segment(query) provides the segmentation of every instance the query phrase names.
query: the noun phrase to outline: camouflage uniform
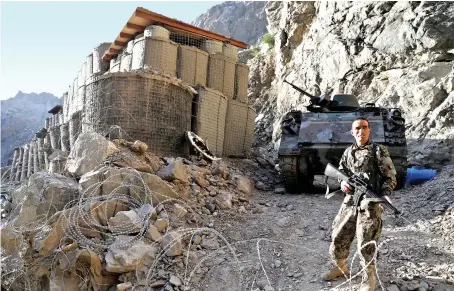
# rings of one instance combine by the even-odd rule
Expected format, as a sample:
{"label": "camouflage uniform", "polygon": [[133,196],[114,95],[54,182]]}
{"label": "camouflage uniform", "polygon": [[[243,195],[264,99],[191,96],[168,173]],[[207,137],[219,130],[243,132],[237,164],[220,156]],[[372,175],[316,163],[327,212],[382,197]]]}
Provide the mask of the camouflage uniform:
{"label": "camouflage uniform", "polygon": [[[330,253],[333,259],[337,260],[348,258],[350,246],[354,238],[356,232],[358,243],[358,252],[362,245],[372,241],[378,241],[381,234],[382,224],[382,209],[378,203],[370,202],[363,200],[360,207],[356,208],[353,204],[353,195],[347,194],[339,211],[333,222],[332,229],[332,242],[330,248]],[[339,168],[342,172],[343,164],[354,173],[366,173],[376,193],[390,195],[396,184],[396,172],[391,160],[388,149],[384,146],[375,144],[369,142],[363,146],[359,146],[355,143],[345,150],[341,159]],[[374,245],[370,244],[361,250],[363,264],[371,261],[374,255],[375,249]]]}

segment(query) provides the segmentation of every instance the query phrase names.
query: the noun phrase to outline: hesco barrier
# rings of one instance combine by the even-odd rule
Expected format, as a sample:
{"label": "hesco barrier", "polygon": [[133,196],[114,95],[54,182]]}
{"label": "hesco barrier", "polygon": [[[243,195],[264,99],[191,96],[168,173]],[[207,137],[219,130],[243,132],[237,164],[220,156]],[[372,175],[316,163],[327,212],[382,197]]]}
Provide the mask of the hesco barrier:
{"label": "hesco barrier", "polygon": [[61,150],[64,151],[70,151],[70,142],[69,131],[69,127],[68,123],[64,123],[60,125],[60,134],[61,142],[60,140],[61,146]]}
{"label": "hesco barrier", "polygon": [[30,146],[26,145],[24,147],[24,153],[22,157],[22,163],[21,176],[21,180],[24,180],[27,176],[28,163],[29,155],[29,147]]}
{"label": "hesco barrier", "polygon": [[85,76],[85,80],[86,80],[92,77],[93,73],[93,55],[92,53],[87,56],[85,64],[86,64]]}
{"label": "hesco barrier", "polygon": [[243,64],[236,64],[235,75],[235,98],[236,100],[244,103],[248,103],[248,97],[247,99],[248,89],[248,82],[249,68],[247,65]]}
{"label": "hesco barrier", "polygon": [[205,40],[203,44],[202,45],[202,49],[210,54],[215,54],[219,53],[222,54],[223,50],[223,44],[221,41],[213,40]]}
{"label": "hesco barrier", "polygon": [[25,148],[21,147],[19,149],[19,155],[17,164],[16,168],[15,179],[14,181],[18,182],[21,181],[22,166],[23,164],[24,149]]}
{"label": "hesco barrier", "polygon": [[136,70],[141,69],[158,71],[159,73],[166,74],[172,77],[177,77],[177,51],[178,45],[172,41],[152,38],[145,37],[135,38],[133,50],[133,57],[131,70]]}
{"label": "hesco barrier", "polygon": [[170,33],[169,30],[157,25],[149,25],[151,26],[147,26],[144,31],[144,35],[145,37],[149,37],[156,38],[164,40],[169,40]]}
{"label": "hesco barrier", "polygon": [[40,171],[46,170],[45,168],[44,151],[44,138],[38,138],[38,162],[40,166]]}
{"label": "hesco barrier", "polygon": [[122,72],[126,72],[131,70],[132,56],[132,54],[130,53],[124,52],[122,55],[120,62],[120,71]]}
{"label": "hesco barrier", "polygon": [[180,45],[178,49],[178,68],[177,72],[178,78],[184,82],[188,83],[192,85],[201,85],[206,86],[207,73],[208,59],[208,53],[197,48],[192,46]]}
{"label": "hesco barrier", "polygon": [[70,149],[74,148],[74,144],[77,139],[78,135],[80,134],[82,130],[81,125],[81,119],[82,115],[81,111],[76,111],[71,117],[69,121],[69,133]]}
{"label": "hesco barrier", "polygon": [[84,109],[85,105],[85,98],[86,90],[86,86],[85,84],[81,86],[80,86],[78,90],[77,99],[76,104],[75,111],[80,111]]}
{"label": "hesco barrier", "polygon": [[223,44],[222,52],[226,57],[236,62],[238,61],[238,49],[236,46],[226,43]]}
{"label": "hesco barrier", "polygon": [[244,103],[234,100],[228,100],[228,106],[225,130],[224,149],[224,156],[245,156],[251,148],[253,140],[255,119],[255,110]]}
{"label": "hesco barrier", "polygon": [[51,145],[52,149],[61,149],[60,138],[60,131],[59,127],[55,126],[53,127],[51,127],[49,131]]}
{"label": "hesco barrier", "polygon": [[107,74],[97,78],[89,85],[84,122],[91,131],[95,131],[104,135],[108,134],[111,127],[118,126],[127,134],[127,139],[138,139],[146,143],[152,152],[159,155],[188,155],[189,149],[184,141],[184,133],[190,129],[192,101],[195,93],[194,89],[175,79],[162,76],[154,73],[134,72],[125,72],[123,73]]}
{"label": "hesco barrier", "polygon": [[193,131],[205,141],[212,152],[219,157],[223,155],[225,125],[227,110],[227,99],[221,92],[201,86],[197,87],[198,94],[195,99],[194,106],[195,123],[194,126]]}
{"label": "hesco barrier", "polygon": [[222,92],[229,100],[233,99],[234,95],[235,79],[235,62],[226,57],[222,54],[209,55],[207,86],[214,89]]}
{"label": "hesco barrier", "polygon": [[110,47],[111,43],[101,43],[101,44],[94,48],[93,51],[93,74],[99,75],[107,71],[108,67],[108,63],[104,62],[103,62],[102,58],[104,54]]}

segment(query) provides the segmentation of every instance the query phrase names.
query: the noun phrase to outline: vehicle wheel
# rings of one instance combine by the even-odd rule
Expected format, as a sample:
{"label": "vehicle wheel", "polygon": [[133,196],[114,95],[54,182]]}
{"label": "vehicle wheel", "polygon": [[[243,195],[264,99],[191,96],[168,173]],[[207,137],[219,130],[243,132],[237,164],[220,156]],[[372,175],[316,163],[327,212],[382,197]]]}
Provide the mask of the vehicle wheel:
{"label": "vehicle wheel", "polygon": [[312,189],[314,179],[313,175],[311,176],[307,175],[303,175],[299,169],[298,160],[298,156],[290,156],[286,157],[280,157],[281,178],[285,188],[288,193],[296,194],[305,193],[310,193]]}

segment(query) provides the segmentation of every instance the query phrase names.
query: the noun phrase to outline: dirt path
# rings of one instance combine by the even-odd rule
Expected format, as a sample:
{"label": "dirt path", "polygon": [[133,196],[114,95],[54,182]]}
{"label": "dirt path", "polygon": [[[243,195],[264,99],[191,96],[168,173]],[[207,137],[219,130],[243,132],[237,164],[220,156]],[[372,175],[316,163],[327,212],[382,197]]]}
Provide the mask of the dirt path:
{"label": "dirt path", "polygon": [[[350,283],[343,279],[331,282],[324,282],[319,279],[319,274],[330,266],[328,252],[330,241],[330,229],[331,223],[340,206],[342,197],[335,197],[327,201],[323,194],[284,195],[254,190],[254,203],[257,207],[246,213],[225,212],[214,218],[213,227],[221,233],[234,248],[239,261],[237,264],[227,248],[212,253],[212,259],[207,260],[206,265],[207,274],[200,283],[203,290],[272,290],[265,286],[270,285],[276,290],[357,290],[361,280],[360,275]],[[453,216],[435,217],[421,224],[402,220],[386,215],[377,266],[380,279],[385,289],[393,284],[396,288],[387,290],[454,290],[454,255],[453,242],[446,239],[445,230],[440,232],[440,223],[446,222],[449,228],[454,220]],[[396,206],[401,206],[406,213],[413,211],[407,205],[412,205],[401,190],[394,193]],[[349,261],[350,265],[356,249],[356,240],[352,245]],[[353,268],[354,272],[359,272],[359,261],[357,256]]]}

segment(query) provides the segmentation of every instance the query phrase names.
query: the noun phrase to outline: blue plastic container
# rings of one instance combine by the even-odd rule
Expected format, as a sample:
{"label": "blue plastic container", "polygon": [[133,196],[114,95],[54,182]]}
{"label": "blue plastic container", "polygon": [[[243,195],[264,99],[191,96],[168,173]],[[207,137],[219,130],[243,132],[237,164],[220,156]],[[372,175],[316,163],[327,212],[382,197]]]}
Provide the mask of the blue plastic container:
{"label": "blue plastic container", "polygon": [[434,178],[436,174],[436,170],[428,169],[424,169],[423,167],[419,166],[414,166],[411,168],[407,168],[407,174],[406,178],[405,187],[407,187],[411,184],[419,184],[425,182]]}

